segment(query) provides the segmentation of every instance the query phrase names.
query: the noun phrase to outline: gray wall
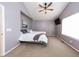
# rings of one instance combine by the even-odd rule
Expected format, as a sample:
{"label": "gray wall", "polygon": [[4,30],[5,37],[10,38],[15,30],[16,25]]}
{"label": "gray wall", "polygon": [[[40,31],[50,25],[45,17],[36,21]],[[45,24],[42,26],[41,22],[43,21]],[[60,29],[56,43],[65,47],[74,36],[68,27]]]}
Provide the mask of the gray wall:
{"label": "gray wall", "polygon": [[10,49],[14,47],[19,43],[18,40],[20,36],[21,32],[20,34],[20,11],[22,11],[26,14],[27,14],[26,10],[23,4],[24,3],[14,2],[9,2],[11,3],[7,2],[2,2],[4,3],[0,3],[1,4],[5,7],[5,33],[6,31],[5,36],[6,34],[5,39],[5,50],[6,52],[10,50]]}
{"label": "gray wall", "polygon": [[21,28],[23,23],[24,24],[28,25],[28,28],[31,29],[32,29],[32,20],[29,16],[25,15],[22,11],[21,16],[21,20],[22,24],[21,22]]}
{"label": "gray wall", "polygon": [[32,25],[32,30],[37,31],[45,31],[47,34],[47,36],[55,36],[55,26],[53,25],[55,25],[53,21],[49,20],[33,20]]}
{"label": "gray wall", "polygon": [[[71,2],[63,12],[60,16],[61,22],[62,20],[63,19],[78,12],[79,12],[79,2]],[[62,24],[58,25],[57,24],[56,29],[57,35],[61,37],[67,42],[74,47],[78,49],[79,49],[79,41],[70,37],[66,36],[67,35],[63,35],[61,34],[62,28]]]}

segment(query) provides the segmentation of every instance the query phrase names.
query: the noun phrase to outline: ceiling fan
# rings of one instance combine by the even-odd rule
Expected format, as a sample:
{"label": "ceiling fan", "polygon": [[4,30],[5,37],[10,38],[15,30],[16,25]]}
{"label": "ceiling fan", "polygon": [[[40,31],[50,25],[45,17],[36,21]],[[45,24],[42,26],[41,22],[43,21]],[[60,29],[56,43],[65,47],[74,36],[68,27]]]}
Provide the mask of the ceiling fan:
{"label": "ceiling fan", "polygon": [[44,11],[46,15],[48,9],[48,11],[53,11],[53,9],[49,9],[49,8],[52,4],[52,2],[49,3],[49,4],[45,2],[43,7],[40,3],[39,6],[40,7],[43,9],[38,11],[41,12],[43,12]]}

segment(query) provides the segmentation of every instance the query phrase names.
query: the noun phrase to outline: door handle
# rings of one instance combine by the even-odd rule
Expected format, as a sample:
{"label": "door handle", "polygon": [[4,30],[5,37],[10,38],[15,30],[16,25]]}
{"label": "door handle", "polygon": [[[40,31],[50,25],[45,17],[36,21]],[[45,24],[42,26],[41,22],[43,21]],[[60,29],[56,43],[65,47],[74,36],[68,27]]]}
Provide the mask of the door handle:
{"label": "door handle", "polygon": [[0,34],[3,35],[3,33]]}

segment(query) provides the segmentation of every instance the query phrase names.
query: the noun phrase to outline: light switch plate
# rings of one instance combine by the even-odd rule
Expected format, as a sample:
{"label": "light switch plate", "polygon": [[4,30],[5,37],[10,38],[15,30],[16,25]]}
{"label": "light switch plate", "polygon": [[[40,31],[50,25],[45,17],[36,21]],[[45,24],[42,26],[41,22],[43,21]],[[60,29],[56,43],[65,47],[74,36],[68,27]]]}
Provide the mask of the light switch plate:
{"label": "light switch plate", "polygon": [[6,30],[7,32],[11,32],[13,30],[11,28],[7,28]]}

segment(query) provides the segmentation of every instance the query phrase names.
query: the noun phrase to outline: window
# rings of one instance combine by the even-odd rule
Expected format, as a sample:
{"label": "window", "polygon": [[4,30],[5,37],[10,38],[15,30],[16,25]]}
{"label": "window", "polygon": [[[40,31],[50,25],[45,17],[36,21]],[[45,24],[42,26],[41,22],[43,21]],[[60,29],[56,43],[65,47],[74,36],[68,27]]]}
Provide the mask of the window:
{"label": "window", "polygon": [[62,24],[62,34],[76,39],[79,40],[79,13],[77,13],[73,15],[63,19]]}

